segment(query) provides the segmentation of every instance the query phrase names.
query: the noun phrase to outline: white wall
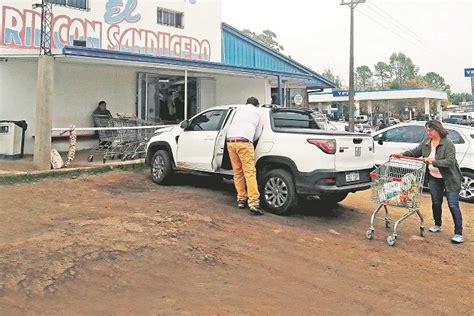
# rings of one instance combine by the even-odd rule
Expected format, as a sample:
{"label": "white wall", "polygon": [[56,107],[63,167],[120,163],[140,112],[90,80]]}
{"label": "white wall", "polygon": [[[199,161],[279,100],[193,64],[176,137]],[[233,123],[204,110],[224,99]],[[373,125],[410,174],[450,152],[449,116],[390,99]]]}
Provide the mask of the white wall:
{"label": "white wall", "polygon": [[33,153],[33,136],[35,128],[35,110],[36,90],[37,60],[19,60],[9,59],[8,62],[0,62],[0,120],[26,120],[28,127],[25,138],[25,153]]}
{"label": "white wall", "polygon": [[[74,125],[78,127],[89,127],[93,126],[91,114],[97,106],[98,101],[104,100],[108,103],[108,108],[115,117],[117,113],[136,113],[136,76],[137,72],[130,68],[81,64],[69,64],[55,60],[55,80],[52,116],[52,124],[54,128]],[[28,128],[25,139],[25,153],[32,154],[34,147],[35,116],[36,80],[37,62],[35,61],[9,59],[9,61],[0,63],[0,119],[15,120],[27,120]],[[84,142],[79,140],[78,149],[90,147],[97,142],[93,140]],[[67,142],[54,142],[53,147],[61,151],[67,150]]]}
{"label": "white wall", "polygon": [[254,96],[259,100],[261,104],[268,103],[268,99],[270,94],[270,88],[267,80],[263,78],[251,78],[247,77],[218,75],[216,78],[216,101],[218,105],[233,104],[244,104],[249,96]]}

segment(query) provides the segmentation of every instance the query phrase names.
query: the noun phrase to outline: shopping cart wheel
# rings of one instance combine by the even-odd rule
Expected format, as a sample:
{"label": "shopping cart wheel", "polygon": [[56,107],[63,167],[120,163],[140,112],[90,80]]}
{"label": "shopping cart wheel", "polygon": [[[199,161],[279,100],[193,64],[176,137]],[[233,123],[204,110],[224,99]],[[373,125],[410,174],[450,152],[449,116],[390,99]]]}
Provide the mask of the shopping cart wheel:
{"label": "shopping cart wheel", "polygon": [[391,225],[390,221],[386,220],[385,221],[385,226],[386,228],[390,228],[391,226]]}
{"label": "shopping cart wheel", "polygon": [[106,158],[103,158],[103,163],[105,164],[107,160]]}
{"label": "shopping cart wheel", "polygon": [[387,237],[387,241],[388,245],[393,246],[395,245],[396,241],[396,236],[392,235],[390,235]]}
{"label": "shopping cart wheel", "polygon": [[366,235],[367,239],[372,240],[374,237],[374,230],[373,228],[369,228],[366,233]]}
{"label": "shopping cart wheel", "polygon": [[88,162],[92,162],[94,157],[93,155],[89,155],[87,159]]}
{"label": "shopping cart wheel", "polygon": [[425,228],[426,227],[420,226],[420,236],[423,237],[424,237],[425,233]]}

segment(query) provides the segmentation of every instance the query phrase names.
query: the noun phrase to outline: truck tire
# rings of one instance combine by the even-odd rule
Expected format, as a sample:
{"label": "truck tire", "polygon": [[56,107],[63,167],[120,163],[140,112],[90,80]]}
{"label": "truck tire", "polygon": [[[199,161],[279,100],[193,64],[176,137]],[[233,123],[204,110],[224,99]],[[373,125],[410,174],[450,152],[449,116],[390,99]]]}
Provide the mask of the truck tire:
{"label": "truck tire", "polygon": [[166,184],[166,181],[168,181],[172,173],[172,165],[169,153],[165,150],[158,150],[154,155],[151,162],[150,167],[151,176],[153,181],[158,184]]}
{"label": "truck tire", "polygon": [[464,171],[463,169],[462,173],[463,177],[462,185],[460,193],[460,197],[459,197],[461,201],[470,203],[474,203],[474,173],[470,171]]}
{"label": "truck tire", "polygon": [[298,200],[296,189],[292,175],[289,171],[282,169],[274,169],[268,171],[263,175],[260,189],[261,201],[263,208],[274,214],[281,215],[288,215],[293,212]]}
{"label": "truck tire", "polygon": [[324,204],[329,205],[334,205],[340,202],[345,199],[348,195],[347,191],[346,193],[337,193],[319,196],[320,199]]}

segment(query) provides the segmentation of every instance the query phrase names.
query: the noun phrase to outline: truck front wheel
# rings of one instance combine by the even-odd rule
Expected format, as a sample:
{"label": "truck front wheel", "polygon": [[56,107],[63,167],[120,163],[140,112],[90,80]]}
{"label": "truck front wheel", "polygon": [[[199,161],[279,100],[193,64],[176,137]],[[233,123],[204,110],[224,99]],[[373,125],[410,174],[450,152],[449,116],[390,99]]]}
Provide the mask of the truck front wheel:
{"label": "truck front wheel", "polygon": [[169,153],[165,150],[158,150],[153,156],[151,165],[150,170],[152,179],[155,183],[160,184],[164,184],[169,178],[172,172],[172,168],[171,159]]}
{"label": "truck front wheel", "polygon": [[261,199],[264,209],[278,215],[288,215],[293,211],[298,201],[294,181],[291,173],[283,169],[273,169],[275,170],[270,170],[263,175],[260,190]]}

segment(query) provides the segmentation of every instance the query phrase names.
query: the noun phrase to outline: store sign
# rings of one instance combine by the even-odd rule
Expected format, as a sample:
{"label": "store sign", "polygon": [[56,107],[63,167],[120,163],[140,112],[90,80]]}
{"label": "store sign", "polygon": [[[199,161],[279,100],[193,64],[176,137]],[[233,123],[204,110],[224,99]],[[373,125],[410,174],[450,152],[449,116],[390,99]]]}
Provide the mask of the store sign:
{"label": "store sign", "polygon": [[348,97],[349,95],[349,91],[345,90],[343,91],[333,91],[332,93],[334,98],[335,97]]}
{"label": "store sign", "polygon": [[[88,11],[72,9],[54,5],[52,19],[53,39],[52,43],[53,49],[61,49],[67,45],[72,45],[74,40],[81,40],[86,42],[87,47],[122,51],[152,55],[207,61],[211,60],[211,45],[208,39],[162,31],[156,29],[164,29],[168,30],[173,28],[156,25],[157,13],[157,6],[147,7],[151,2],[144,0],[112,0],[107,0],[104,5],[96,1],[90,1],[91,5],[100,5]],[[0,48],[23,49],[38,49],[40,45],[41,33],[41,15],[39,11],[15,6],[16,1],[10,1],[10,6],[6,5],[0,6],[1,18]],[[187,14],[192,14],[198,0],[188,0],[183,2],[189,7]],[[146,13],[148,21],[143,21]],[[65,14],[56,13],[57,11],[69,13]],[[154,24],[152,28],[150,21]]]}
{"label": "store sign", "polygon": [[465,77],[474,77],[474,68],[468,68],[464,70],[465,74]]}
{"label": "store sign", "polygon": [[299,95],[301,94],[296,94],[294,97],[294,101],[295,105],[299,105],[298,106],[302,105],[304,100],[303,96]]}

